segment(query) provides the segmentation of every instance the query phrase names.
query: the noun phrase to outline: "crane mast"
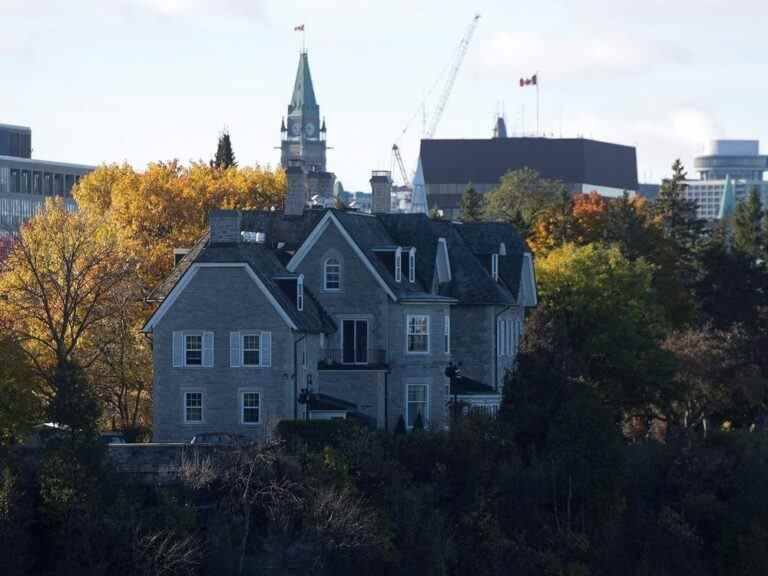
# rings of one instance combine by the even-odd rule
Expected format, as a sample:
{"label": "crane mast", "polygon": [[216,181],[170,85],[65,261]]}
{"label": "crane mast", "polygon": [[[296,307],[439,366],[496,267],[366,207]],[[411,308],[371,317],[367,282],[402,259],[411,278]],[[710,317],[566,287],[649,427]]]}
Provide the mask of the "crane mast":
{"label": "crane mast", "polygon": [[424,138],[429,139],[433,137],[439,124],[451,93],[456,79],[473,36],[480,18],[480,14],[476,14],[460,42],[452,65],[442,93],[428,125],[427,129],[424,134]]}
{"label": "crane mast", "polygon": [[409,177],[398,146],[397,144],[393,144],[392,148],[392,152],[394,160],[397,165],[403,181],[403,185],[409,185],[410,181]]}

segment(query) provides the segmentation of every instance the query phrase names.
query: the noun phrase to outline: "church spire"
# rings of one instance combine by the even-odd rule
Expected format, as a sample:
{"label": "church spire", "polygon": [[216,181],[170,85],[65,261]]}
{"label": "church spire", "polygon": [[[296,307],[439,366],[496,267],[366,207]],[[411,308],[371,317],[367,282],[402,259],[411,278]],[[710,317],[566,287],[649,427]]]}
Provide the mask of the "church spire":
{"label": "church spire", "polygon": [[289,107],[289,113],[296,109],[302,109],[306,110],[318,107],[315,96],[309,67],[307,51],[300,54],[299,65],[297,71],[291,103]]}

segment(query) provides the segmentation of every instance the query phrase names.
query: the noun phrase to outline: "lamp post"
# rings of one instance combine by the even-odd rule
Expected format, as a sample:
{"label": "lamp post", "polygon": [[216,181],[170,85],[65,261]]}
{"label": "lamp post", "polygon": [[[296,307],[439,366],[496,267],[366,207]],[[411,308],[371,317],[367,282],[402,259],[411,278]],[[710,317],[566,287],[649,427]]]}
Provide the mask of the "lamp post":
{"label": "lamp post", "polygon": [[452,414],[454,421],[458,421],[459,415],[458,392],[456,385],[456,380],[460,373],[460,368],[450,361],[444,372],[445,376],[449,378],[450,382],[450,389],[453,393]]}
{"label": "lamp post", "polygon": [[305,414],[305,421],[308,422],[310,421],[310,413],[311,403],[314,395],[312,391],[311,381],[308,381],[306,387],[301,389],[298,399],[298,404],[306,405]]}

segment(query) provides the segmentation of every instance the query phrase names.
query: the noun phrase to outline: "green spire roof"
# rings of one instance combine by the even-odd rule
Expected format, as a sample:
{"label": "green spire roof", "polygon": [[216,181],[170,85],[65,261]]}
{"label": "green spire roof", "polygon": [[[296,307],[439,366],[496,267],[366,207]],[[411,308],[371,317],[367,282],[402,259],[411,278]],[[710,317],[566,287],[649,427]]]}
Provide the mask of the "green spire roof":
{"label": "green spire roof", "polygon": [[735,208],[736,202],[735,193],[733,183],[728,174],[726,176],[725,182],[719,208],[719,219],[723,220],[731,216]]}
{"label": "green spire roof", "polygon": [[314,108],[318,106],[315,97],[308,61],[308,56],[306,52],[301,53],[295,82],[293,94],[290,106],[291,110],[298,109]]}

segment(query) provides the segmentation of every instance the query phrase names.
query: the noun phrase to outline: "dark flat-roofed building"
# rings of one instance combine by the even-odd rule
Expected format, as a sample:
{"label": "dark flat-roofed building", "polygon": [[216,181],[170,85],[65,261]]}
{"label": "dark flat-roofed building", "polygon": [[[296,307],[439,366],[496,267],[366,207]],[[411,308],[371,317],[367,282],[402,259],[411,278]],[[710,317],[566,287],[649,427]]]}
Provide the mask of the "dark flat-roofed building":
{"label": "dark flat-roofed building", "polygon": [[71,196],[72,189],[82,177],[95,169],[93,166],[31,159],[31,128],[0,124],[0,235],[15,234],[20,226],[42,207],[46,197],[57,196],[64,197],[67,205],[73,211],[77,206]]}
{"label": "dark flat-roofed building", "polygon": [[634,147],[580,138],[564,139],[533,137],[498,137],[489,139],[458,139],[422,140],[419,163],[414,181],[414,212],[436,208],[450,218],[457,218],[461,196],[470,182],[478,192],[484,193],[496,187],[503,175],[510,171],[526,167],[534,169],[544,178],[562,180],[575,193],[596,191],[602,195],[616,197],[624,192],[635,193],[638,189],[636,152]]}

